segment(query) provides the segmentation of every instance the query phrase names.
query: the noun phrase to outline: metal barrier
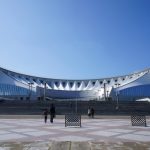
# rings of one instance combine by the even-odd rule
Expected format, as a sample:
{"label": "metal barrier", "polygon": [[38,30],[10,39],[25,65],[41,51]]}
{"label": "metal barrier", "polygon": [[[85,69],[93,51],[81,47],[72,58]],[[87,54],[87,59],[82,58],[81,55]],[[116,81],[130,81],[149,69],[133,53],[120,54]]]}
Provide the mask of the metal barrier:
{"label": "metal barrier", "polygon": [[132,126],[146,126],[146,116],[144,115],[131,115],[131,120]]}
{"label": "metal barrier", "polygon": [[81,115],[77,114],[69,114],[65,115],[65,127],[70,126],[77,126],[81,127]]}

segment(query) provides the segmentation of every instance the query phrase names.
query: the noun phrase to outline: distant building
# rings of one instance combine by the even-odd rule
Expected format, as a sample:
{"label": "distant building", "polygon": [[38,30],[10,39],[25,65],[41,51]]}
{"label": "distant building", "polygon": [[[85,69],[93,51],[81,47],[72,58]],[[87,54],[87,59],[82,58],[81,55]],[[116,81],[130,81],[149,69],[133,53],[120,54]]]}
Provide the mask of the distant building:
{"label": "distant building", "polygon": [[93,100],[117,100],[115,99],[130,101],[135,100],[141,98],[150,97],[150,69],[127,75],[108,78],[96,79],[81,80],[59,79],[55,79],[38,77],[19,73],[2,68],[0,68],[0,99],[7,98],[12,99],[23,100],[58,99],[66,99],[70,100],[70,99]]}

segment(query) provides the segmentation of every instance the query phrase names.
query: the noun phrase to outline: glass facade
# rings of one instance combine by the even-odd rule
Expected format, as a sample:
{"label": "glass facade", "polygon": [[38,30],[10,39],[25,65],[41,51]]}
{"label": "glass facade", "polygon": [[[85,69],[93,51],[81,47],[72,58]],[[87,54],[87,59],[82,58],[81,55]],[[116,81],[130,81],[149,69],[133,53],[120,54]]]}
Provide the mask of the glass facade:
{"label": "glass facade", "polygon": [[0,96],[16,96],[14,95],[20,96],[24,95],[25,96],[29,95],[30,91],[30,90],[25,88],[13,85],[4,84],[0,84]]}
{"label": "glass facade", "polygon": [[150,97],[150,84],[146,84],[148,85],[140,85],[131,87],[121,90],[115,91],[118,92],[119,98],[121,100],[135,100],[141,98]]}

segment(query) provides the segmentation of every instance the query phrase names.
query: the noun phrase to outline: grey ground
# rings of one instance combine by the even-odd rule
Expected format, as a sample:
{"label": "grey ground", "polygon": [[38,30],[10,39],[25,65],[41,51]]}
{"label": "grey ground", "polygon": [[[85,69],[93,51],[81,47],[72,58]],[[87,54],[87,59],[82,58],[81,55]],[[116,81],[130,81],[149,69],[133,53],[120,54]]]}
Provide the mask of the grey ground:
{"label": "grey ground", "polygon": [[90,119],[84,115],[82,118],[82,128],[76,127],[65,127],[64,122],[64,116],[59,116],[55,119],[53,125],[49,121],[45,125],[43,121],[43,116],[8,116],[0,116],[0,150],[60,150],[134,150],[132,149],[139,150],[150,150],[150,118],[147,116],[147,127],[142,127],[134,126],[136,127],[131,126],[130,116],[96,116],[95,119]]}

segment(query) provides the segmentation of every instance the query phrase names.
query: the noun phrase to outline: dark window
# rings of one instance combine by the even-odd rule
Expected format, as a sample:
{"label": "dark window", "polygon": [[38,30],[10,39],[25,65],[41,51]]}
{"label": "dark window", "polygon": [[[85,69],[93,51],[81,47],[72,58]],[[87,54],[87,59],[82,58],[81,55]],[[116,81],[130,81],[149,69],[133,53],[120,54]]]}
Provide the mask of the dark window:
{"label": "dark window", "polygon": [[80,87],[80,82],[77,83],[78,87]]}
{"label": "dark window", "polygon": [[20,97],[20,100],[23,100],[23,97]]}
{"label": "dark window", "polygon": [[108,79],[107,83],[109,84],[110,82]]}
{"label": "dark window", "polygon": [[58,86],[58,82],[55,82],[55,85]]}
{"label": "dark window", "polygon": [[29,100],[29,97],[26,97],[26,100]]}
{"label": "dark window", "polygon": [[63,87],[65,87],[66,83],[64,82],[62,82]]}
{"label": "dark window", "polygon": [[37,100],[41,100],[41,97],[37,97]]}
{"label": "dark window", "polygon": [[103,84],[103,81],[100,81],[100,84]]}
{"label": "dark window", "polygon": [[34,82],[37,82],[35,81],[37,80],[33,79]]}
{"label": "dark window", "polygon": [[125,78],[121,79],[124,80],[125,80]]}
{"label": "dark window", "polygon": [[94,87],[95,83],[95,82],[92,83]]}
{"label": "dark window", "polygon": [[73,85],[72,81],[71,83],[70,81],[70,87],[74,86]]}
{"label": "dark window", "polygon": [[29,78],[26,78],[26,80],[29,80]]}
{"label": "dark window", "polygon": [[41,83],[43,83],[43,80],[40,80]]}
{"label": "dark window", "polygon": [[116,78],[115,82],[119,81],[117,80]]}

